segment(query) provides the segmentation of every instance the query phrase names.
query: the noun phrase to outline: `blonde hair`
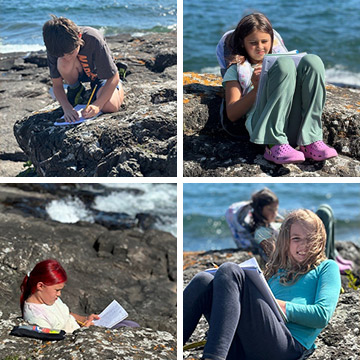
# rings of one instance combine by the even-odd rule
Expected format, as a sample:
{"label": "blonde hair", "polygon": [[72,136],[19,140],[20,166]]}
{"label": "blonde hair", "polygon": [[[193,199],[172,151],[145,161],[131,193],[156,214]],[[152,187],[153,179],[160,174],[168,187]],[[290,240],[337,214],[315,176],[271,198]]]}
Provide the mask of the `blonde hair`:
{"label": "blonde hair", "polygon": [[[309,210],[304,209],[300,209],[292,212],[288,215],[282,224],[277,241],[275,250],[266,266],[264,274],[267,280],[277,273],[281,268],[283,271],[280,275],[280,283],[287,285],[293,284],[298,280],[301,275],[305,274],[316,267],[326,259],[325,251],[326,239],[326,232],[322,221],[316,214]],[[299,221],[307,231],[307,239],[309,248],[307,252],[307,256],[303,262],[299,263],[293,259],[289,252],[290,244],[290,238],[291,226]]]}

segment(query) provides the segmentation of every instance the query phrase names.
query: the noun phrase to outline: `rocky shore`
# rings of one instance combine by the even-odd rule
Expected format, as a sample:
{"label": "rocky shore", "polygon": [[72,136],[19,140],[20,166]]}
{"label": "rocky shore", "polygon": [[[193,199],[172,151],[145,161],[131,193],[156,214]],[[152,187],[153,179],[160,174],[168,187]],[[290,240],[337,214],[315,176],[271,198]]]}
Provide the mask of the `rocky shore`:
{"label": "rocky shore", "polygon": [[[33,175],[44,176],[176,176],[177,143],[176,138],[177,124],[176,119],[177,81],[176,62],[176,32],[169,33],[152,33],[137,37],[122,35],[106,38],[117,64],[126,63],[128,67],[128,72],[124,83],[125,101],[118,113],[105,114],[92,121],[88,121],[78,125],[55,127],[53,122],[62,116],[62,111],[57,102],[53,101],[49,94],[51,82],[47,65],[45,52],[0,54],[0,107],[1,111],[0,134],[2,140],[0,150],[0,176],[15,176],[24,170],[24,163],[30,161],[34,168]],[[86,96],[91,95],[88,89]]]}
{"label": "rocky shore", "polygon": [[[359,335],[360,305],[360,289],[354,290],[348,286],[349,282],[346,276],[342,276],[342,285],[345,291],[341,295],[335,312],[330,322],[320,334],[316,341],[317,350],[307,359],[314,360],[354,360],[359,358],[360,354]],[[212,267],[214,263],[220,266],[223,262],[231,262],[240,263],[252,257],[251,253],[243,251],[230,249],[226,250],[202,252],[184,252],[184,288],[189,282],[193,276],[199,272]],[[360,247],[351,242],[342,241],[336,243],[336,248],[343,257],[352,260],[355,265],[353,273],[359,278],[360,272]],[[200,322],[188,343],[200,341],[205,339],[205,332],[209,329],[206,321],[203,316]],[[184,352],[184,359],[188,360],[201,358],[202,352],[201,348],[190,350]],[[261,267],[265,264],[258,255],[255,255]]]}
{"label": "rocky shore", "polygon": [[340,88],[330,85],[326,86],[327,98],[322,118],[324,141],[338,151],[339,157],[321,162],[316,162],[308,160],[300,164],[277,165],[264,160],[263,155],[264,151],[263,147],[249,142],[249,138],[243,125],[229,126],[229,131],[237,136],[231,136],[221,128],[219,114],[221,102],[224,96],[220,77],[210,74],[184,73],[183,79],[184,91],[183,101],[184,133],[184,162],[183,166],[184,176],[207,177],[250,177],[254,176],[269,177],[277,176],[292,177],[299,177],[360,176],[360,90]]}
{"label": "rocky shore", "polygon": [[[65,187],[60,184],[53,184],[48,188],[42,185],[10,185],[0,185],[0,289],[0,301],[1,305],[0,318],[0,349],[1,359],[120,359],[176,359],[176,239],[169,233],[153,229],[135,217],[121,225],[121,218],[116,228],[107,224],[80,222],[73,224],[59,223],[41,215],[45,204],[54,199],[62,198],[66,194],[72,193],[91,203],[91,194],[75,186]],[[114,298],[127,310],[130,319],[139,323],[141,328],[113,330],[95,327],[80,329],[58,342],[46,342],[25,338],[17,338],[9,335],[12,327],[23,323],[19,306],[20,284],[24,276],[37,262],[47,258],[55,258],[63,265],[68,275],[66,286],[62,293],[62,299],[73,312],[81,314],[100,313]]]}

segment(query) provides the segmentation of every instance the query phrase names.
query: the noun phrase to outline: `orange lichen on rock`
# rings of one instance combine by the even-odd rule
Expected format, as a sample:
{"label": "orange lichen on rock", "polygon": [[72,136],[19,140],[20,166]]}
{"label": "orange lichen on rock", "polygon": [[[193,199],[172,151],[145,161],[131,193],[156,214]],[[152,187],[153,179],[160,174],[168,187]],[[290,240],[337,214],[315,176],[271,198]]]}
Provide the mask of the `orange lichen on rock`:
{"label": "orange lichen on rock", "polygon": [[214,74],[200,74],[192,72],[187,72],[183,74],[183,85],[194,84],[192,83],[197,83],[208,86],[222,86],[222,84],[221,77]]}
{"label": "orange lichen on rock", "polygon": [[194,251],[196,252],[191,251],[189,252],[184,252],[183,255],[183,270],[184,270],[189,267],[195,265],[197,262],[197,257],[199,254],[203,254],[203,252],[201,251]]}

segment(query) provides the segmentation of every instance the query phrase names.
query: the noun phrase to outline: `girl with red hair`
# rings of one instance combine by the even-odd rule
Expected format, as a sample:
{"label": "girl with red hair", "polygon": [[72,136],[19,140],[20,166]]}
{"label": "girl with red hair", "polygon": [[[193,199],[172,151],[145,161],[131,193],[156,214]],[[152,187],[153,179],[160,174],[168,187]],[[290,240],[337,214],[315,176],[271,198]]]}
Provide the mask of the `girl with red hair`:
{"label": "girl with red hair", "polygon": [[93,320],[100,319],[98,315],[92,314],[86,317],[70,312],[66,304],[64,304],[60,298],[62,289],[63,289],[67,280],[67,276],[65,271],[58,261],[50,259],[38,263],[30,273],[25,276],[21,285],[21,290],[20,305],[24,319],[31,324],[37,325],[41,327],[59,330],[63,330],[70,333],[79,328],[79,323],[83,326],[88,326],[93,325]]}

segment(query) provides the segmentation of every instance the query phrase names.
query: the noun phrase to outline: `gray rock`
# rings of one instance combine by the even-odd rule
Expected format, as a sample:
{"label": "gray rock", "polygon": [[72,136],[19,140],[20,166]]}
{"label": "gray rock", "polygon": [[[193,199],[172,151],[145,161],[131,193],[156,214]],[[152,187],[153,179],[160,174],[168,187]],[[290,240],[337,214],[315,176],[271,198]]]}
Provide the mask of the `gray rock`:
{"label": "gray rock", "polygon": [[[0,318],[0,352],[2,356],[16,356],[20,359],[50,358],[63,359],[105,359],[176,359],[176,240],[171,234],[153,229],[145,231],[137,228],[121,230],[109,230],[102,225],[82,222],[74,224],[65,224],[50,220],[35,217],[29,212],[14,206],[16,200],[21,198],[29,203],[57,197],[55,190],[51,187],[52,195],[45,191],[34,193],[13,187],[4,187],[0,188]],[[117,299],[129,313],[129,319],[138,322],[141,327],[134,329],[111,330],[99,328],[82,329],[69,336],[63,341],[49,344],[39,341],[8,336],[12,327],[21,324],[19,303],[20,285],[25,274],[33,268],[36,263],[47,258],[55,258],[63,265],[68,275],[68,280],[62,294],[62,298],[72,311],[83,315],[102,311],[113,299]]]}
{"label": "gray rock", "polygon": [[154,359],[164,359],[162,360],[176,359],[176,337],[169,333],[164,331],[158,331],[148,328],[121,328],[117,330],[112,330],[96,327],[84,328],[77,330],[72,334],[66,335],[65,339],[57,342],[47,342],[33,339],[10,336],[9,333],[12,327],[19,324],[19,320],[12,317],[6,320],[0,318],[0,351],[2,359],[32,360],[39,359],[51,359],[64,360],[81,359],[85,360],[92,359],[96,360],[111,359],[127,359],[131,360]]}
{"label": "gray rock", "polygon": [[184,73],[184,103],[183,107],[184,121],[184,176],[194,176],[201,177],[205,176],[218,177],[228,176],[235,177],[243,177],[260,176],[264,177],[275,176],[297,177],[360,176],[360,124],[359,90],[345,89],[330,85],[326,86],[327,94],[327,100],[322,118],[323,126],[324,141],[338,151],[338,157],[322,162],[316,162],[308,160],[300,164],[277,165],[266,161],[263,157],[264,150],[262,146],[250,143],[249,138],[243,124],[232,126],[231,130],[233,134],[240,135],[236,138],[227,134],[221,127],[219,112],[224,93],[221,83],[221,78],[210,74]]}
{"label": "gray rock", "polygon": [[[348,282],[346,276],[341,276],[343,285],[345,292],[340,295],[339,301],[337,307],[333,316],[329,323],[316,339],[317,350],[307,359],[314,360],[354,360],[359,358],[360,354],[359,335],[360,305],[360,290],[355,291],[347,286]],[[184,285],[185,287],[195,274],[206,269],[213,266],[214,263],[220,265],[227,261],[240,263],[254,256],[244,251],[227,249],[227,250],[192,253],[184,253]],[[354,271],[358,278],[360,273],[360,247],[350,242],[340,241],[336,243],[337,250],[347,259],[351,259],[355,262]],[[199,324],[193,334],[188,343],[200,341],[205,339],[205,334],[208,328],[206,320],[202,317]],[[188,360],[193,359],[200,359],[202,355],[202,349],[184,351],[184,359]],[[255,255],[261,267],[265,264],[258,255]]]}
{"label": "gray rock", "polygon": [[[128,74],[124,83],[125,101],[118,113],[105,114],[95,120],[86,122],[76,126],[54,127],[53,122],[62,116],[62,111],[57,102],[52,102],[48,93],[51,84],[46,63],[45,52],[33,53],[23,59],[22,54],[4,54],[0,56],[0,66],[2,99],[0,103],[4,116],[0,124],[0,134],[6,140],[0,151],[0,161],[14,161],[23,162],[27,159],[33,163],[37,176],[176,176],[176,88],[176,33],[149,34],[136,38],[126,34],[106,39],[117,63],[124,62],[128,65]],[[14,175],[5,170],[3,176]],[[17,143],[11,133],[14,122],[14,133]],[[90,89],[85,95],[90,97]]]}

